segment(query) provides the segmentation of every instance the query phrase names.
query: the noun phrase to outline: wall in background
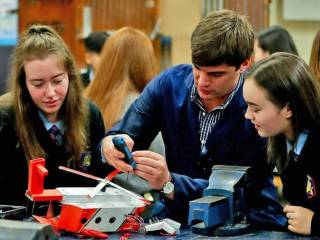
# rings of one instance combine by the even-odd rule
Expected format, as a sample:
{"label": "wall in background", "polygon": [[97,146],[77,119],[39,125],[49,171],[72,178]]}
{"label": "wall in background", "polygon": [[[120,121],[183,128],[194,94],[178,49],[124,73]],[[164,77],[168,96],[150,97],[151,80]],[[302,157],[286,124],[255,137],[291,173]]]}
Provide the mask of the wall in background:
{"label": "wall in background", "polygon": [[174,65],[182,63],[191,63],[191,55],[190,42],[191,34],[196,25],[201,19],[201,6],[202,0],[160,0],[160,10],[161,24],[160,29],[161,33],[171,36],[172,41],[171,52],[171,64]]}
{"label": "wall in background", "polygon": [[[279,25],[287,29],[291,34],[297,46],[299,54],[307,63],[309,63],[310,53],[313,39],[316,33],[320,27],[320,21],[296,20],[285,20],[283,17],[283,6],[284,8],[283,0],[272,0],[270,7],[270,25]],[[299,6],[295,6],[295,7],[290,9],[296,9],[296,11],[299,11]],[[302,1],[306,4],[308,4],[308,1]],[[320,8],[318,12],[320,14]]]}
{"label": "wall in background", "polygon": [[9,57],[17,41],[18,37],[18,17],[17,12],[18,4],[18,0],[0,0],[0,94],[4,93],[7,88],[7,80],[9,61]]}
{"label": "wall in background", "polygon": [[[191,59],[190,40],[192,31],[200,20],[203,12],[203,0],[160,0],[162,1],[157,1],[160,5],[159,15],[161,19],[160,29],[160,33],[171,38],[170,50],[166,51],[166,58],[168,58],[165,65],[174,65],[182,63],[191,63]],[[280,25],[289,30],[293,37],[297,46],[300,55],[307,63],[309,60],[312,41],[316,32],[320,27],[320,21],[286,20],[283,17],[283,12],[284,0],[272,0],[270,6],[269,13],[270,11],[270,25]],[[7,57],[2,59],[1,66],[4,66],[1,72],[3,81],[5,78],[6,63]],[[1,56],[4,56],[4,51],[1,51]],[[292,9],[297,9],[299,12],[299,6]],[[308,0],[304,4],[308,4]],[[90,0],[91,1],[99,1],[97,0]],[[82,0],[86,2],[89,0]]]}
{"label": "wall in background", "polygon": [[[161,0],[160,3],[161,28],[161,32],[172,37],[171,61],[172,65],[183,63],[191,63],[190,39],[192,31],[201,18],[202,8],[202,0]],[[317,31],[320,27],[320,21],[294,20],[284,20],[283,15],[283,0],[272,0],[271,2],[269,11],[270,15],[270,26],[275,25],[280,25],[288,30],[292,35],[297,46],[300,55],[308,64],[311,50],[312,41]],[[299,6],[293,8],[299,10]],[[304,1],[305,4],[308,4],[308,1]]]}

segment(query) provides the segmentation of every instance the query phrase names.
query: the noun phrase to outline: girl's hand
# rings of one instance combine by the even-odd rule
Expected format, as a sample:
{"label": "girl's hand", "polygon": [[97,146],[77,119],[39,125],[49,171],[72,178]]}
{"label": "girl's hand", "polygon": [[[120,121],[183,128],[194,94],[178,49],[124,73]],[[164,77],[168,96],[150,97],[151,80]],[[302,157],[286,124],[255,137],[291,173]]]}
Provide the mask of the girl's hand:
{"label": "girl's hand", "polygon": [[293,232],[296,233],[306,235],[310,235],[311,231],[311,226],[312,218],[314,214],[314,212],[308,209],[303,207],[297,206],[286,205],[283,210],[286,215],[288,219],[288,229]]}

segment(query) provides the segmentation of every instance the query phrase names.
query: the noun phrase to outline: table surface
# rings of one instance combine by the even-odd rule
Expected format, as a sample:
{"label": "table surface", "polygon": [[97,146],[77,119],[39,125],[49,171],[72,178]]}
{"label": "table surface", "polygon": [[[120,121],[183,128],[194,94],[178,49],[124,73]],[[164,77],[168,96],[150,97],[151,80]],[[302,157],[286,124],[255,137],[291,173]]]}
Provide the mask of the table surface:
{"label": "table surface", "polygon": [[[253,239],[257,240],[268,239],[276,239],[274,240],[283,239],[292,239],[296,240],[305,239],[320,239],[319,237],[307,236],[298,235],[290,232],[270,231],[262,231],[252,230],[244,234],[232,236],[206,236],[200,235],[193,233],[190,228],[185,228],[178,230],[177,235],[173,236],[154,235],[150,233],[145,234],[131,233],[128,239],[139,239],[162,240],[166,240],[181,239],[185,240],[202,239]],[[44,225],[29,220],[27,221],[15,221],[0,219],[0,227],[9,230],[13,233],[21,229],[28,229],[29,225],[33,225],[33,229],[41,229]],[[91,239],[89,238],[80,238],[76,236],[66,235],[60,235],[59,239],[71,240],[72,239]],[[125,234],[123,233],[110,233],[108,239],[121,239],[119,238]],[[0,234],[0,239],[8,239],[7,236],[2,236],[6,234]],[[16,228],[16,230],[13,229]]]}
{"label": "table surface", "polygon": [[[231,239],[233,240],[238,239],[242,239],[247,240],[245,239],[257,240],[272,239],[277,240],[281,239],[300,240],[307,240],[320,239],[319,237],[305,236],[298,235],[288,232],[266,231],[252,231],[248,233],[240,235],[224,237],[216,236],[204,236],[192,233],[191,229],[183,229],[175,236],[163,236],[157,235],[143,234],[131,233],[128,239],[138,239],[161,240],[180,240],[178,239],[188,240],[203,239],[201,240],[210,239],[224,239],[228,240]],[[109,234],[109,240],[119,239],[123,234],[118,233]],[[69,237],[66,236],[58,238],[67,240],[76,239],[73,237]]]}

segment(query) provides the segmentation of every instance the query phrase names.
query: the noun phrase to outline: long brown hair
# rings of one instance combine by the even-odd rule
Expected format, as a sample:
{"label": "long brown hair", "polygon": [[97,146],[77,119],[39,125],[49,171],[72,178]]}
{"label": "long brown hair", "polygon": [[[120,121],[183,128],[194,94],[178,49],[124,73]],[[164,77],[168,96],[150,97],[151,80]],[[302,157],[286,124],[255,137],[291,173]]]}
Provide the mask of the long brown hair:
{"label": "long brown hair", "polygon": [[313,73],[317,78],[320,82],[320,31],[319,29],[313,41],[311,52],[310,60],[309,65]]}
{"label": "long brown hair", "polygon": [[98,70],[92,83],[85,89],[85,95],[97,104],[104,117],[105,125],[108,129],[112,127],[117,120],[119,120],[122,107],[129,92],[136,91],[134,92],[140,93],[144,87],[155,75],[157,71],[152,43],[148,36],[142,31],[129,27],[123,27],[111,35],[104,45],[102,52]]}
{"label": "long brown hair", "polygon": [[18,43],[12,55],[10,73],[9,78],[11,86],[12,104],[15,114],[15,128],[21,145],[22,145],[27,160],[33,159],[39,157],[46,157],[46,153],[37,140],[35,133],[36,126],[30,114],[36,107],[32,100],[26,85],[24,66],[25,63],[36,59],[44,59],[50,55],[56,55],[60,60],[62,65],[68,73],[69,79],[69,86],[67,95],[59,112],[59,116],[64,122],[66,130],[65,143],[65,147],[70,155],[70,160],[77,160],[80,156],[81,152],[85,149],[87,144],[86,139],[87,135],[86,130],[86,125],[88,112],[86,103],[82,95],[82,86],[74,60],[70,51],[60,36],[51,27],[42,25],[32,25],[22,34]]}

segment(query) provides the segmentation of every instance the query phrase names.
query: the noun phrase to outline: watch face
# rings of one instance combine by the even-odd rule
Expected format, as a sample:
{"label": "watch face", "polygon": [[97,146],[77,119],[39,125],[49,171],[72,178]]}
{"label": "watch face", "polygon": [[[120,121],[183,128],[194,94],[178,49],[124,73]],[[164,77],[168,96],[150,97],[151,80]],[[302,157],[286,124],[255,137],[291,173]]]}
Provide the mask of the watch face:
{"label": "watch face", "polygon": [[164,185],[163,189],[163,193],[166,195],[167,195],[173,192],[174,190],[174,184],[172,182],[168,182]]}

